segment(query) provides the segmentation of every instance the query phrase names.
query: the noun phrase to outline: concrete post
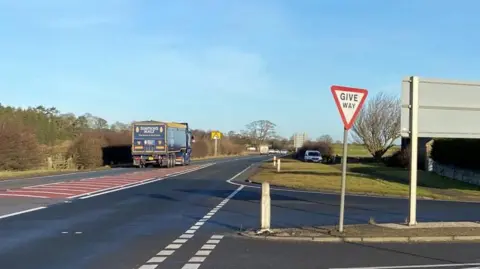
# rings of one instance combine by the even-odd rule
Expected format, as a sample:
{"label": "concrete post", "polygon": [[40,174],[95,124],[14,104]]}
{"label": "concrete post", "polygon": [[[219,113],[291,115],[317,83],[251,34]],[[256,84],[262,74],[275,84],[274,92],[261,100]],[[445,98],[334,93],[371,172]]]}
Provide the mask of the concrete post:
{"label": "concrete post", "polygon": [[281,170],[281,159],[278,159],[277,162],[277,172],[280,172]]}
{"label": "concrete post", "polygon": [[267,231],[270,229],[271,213],[271,207],[270,188],[270,184],[267,182],[263,182],[262,185],[261,207],[261,231]]}
{"label": "concrete post", "polygon": [[276,156],[273,156],[273,165],[275,168],[276,164],[276,159],[277,161]]}

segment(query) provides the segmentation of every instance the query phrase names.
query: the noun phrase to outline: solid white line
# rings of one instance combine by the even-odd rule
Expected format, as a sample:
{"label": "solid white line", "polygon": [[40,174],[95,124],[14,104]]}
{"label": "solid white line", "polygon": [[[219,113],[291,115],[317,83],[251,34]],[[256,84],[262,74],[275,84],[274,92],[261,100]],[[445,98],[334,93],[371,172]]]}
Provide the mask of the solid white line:
{"label": "solid white line", "polygon": [[84,188],[72,187],[64,188],[52,187],[49,186],[45,187],[39,187],[35,189],[46,190],[52,190],[69,191],[89,191],[89,189]]}
{"label": "solid white line", "polygon": [[22,211],[17,212],[4,215],[2,215],[1,214],[0,219],[2,219],[18,215],[31,212],[47,208],[45,207],[38,207],[34,208]]}
{"label": "solid white line", "polygon": [[412,268],[410,269],[419,268],[430,268],[443,267],[464,266],[479,266],[480,264],[480,263],[473,263],[455,264],[451,263],[453,264],[441,264],[421,265],[415,265],[395,266],[388,266],[368,267],[354,267],[334,268],[329,268],[332,269],[399,269],[403,268],[407,269]]}
{"label": "solid white line", "polygon": [[[270,190],[282,192],[303,193],[309,194],[334,195],[339,195],[340,193],[331,192],[323,191],[317,191],[297,190],[285,188],[280,188],[270,187]],[[371,194],[352,194],[348,193],[347,196],[352,197],[378,198],[381,199],[405,200],[409,197],[393,197],[383,196]],[[457,203],[471,203],[476,204],[480,203],[479,201],[455,201],[440,199],[431,199],[417,198],[417,200],[428,201],[442,202]],[[251,188],[261,189],[261,186],[248,185],[239,183],[237,182],[233,182],[234,178],[226,181],[227,183],[238,186],[242,186],[246,187]],[[255,165],[256,164],[251,164],[249,168]]]}
{"label": "solid white line", "polygon": [[7,190],[8,193],[17,193],[22,194],[22,192],[33,193],[38,193],[43,194],[41,193],[50,194],[69,195],[71,195],[74,193],[68,193],[56,192],[44,191],[26,190],[22,190],[18,189],[20,190]]}
{"label": "solid white line", "polygon": [[21,188],[24,189],[47,189],[51,187],[55,188],[57,187],[70,188],[74,189],[75,188],[87,190],[99,190],[99,187],[90,187],[76,184],[64,183],[65,184],[57,185],[39,186],[34,186]]}
{"label": "solid white line", "polygon": [[205,168],[214,164],[210,164],[208,165],[202,166],[191,169],[177,173],[173,174],[169,176],[166,176],[162,178],[154,179],[156,178],[151,179],[147,179],[135,184],[131,185],[127,185],[123,187],[118,187],[112,190],[107,191],[94,194],[81,197],[78,199],[86,199],[106,194],[131,188],[156,182],[167,178],[174,177],[180,175],[185,174]]}
{"label": "solid white line", "polygon": [[50,198],[46,196],[29,195],[25,194],[19,194],[9,193],[11,194],[4,193],[0,193],[0,196],[13,197],[22,197],[39,198]]}
{"label": "solid white line", "polygon": [[[77,172],[73,172],[60,174],[43,176],[31,177],[19,179],[8,179],[0,181],[2,182],[6,182],[22,180],[28,180],[45,178],[58,177],[66,176],[71,175],[76,175],[88,173],[96,173],[104,171],[111,171],[109,170],[99,170],[95,171],[91,171]],[[123,170],[126,168],[116,168],[116,170]]]}
{"label": "solid white line", "polygon": [[72,199],[74,198],[81,197],[78,199],[87,199],[98,196],[114,192],[131,188],[151,183],[163,180],[165,178],[156,178],[158,179],[153,178],[149,178],[141,181],[138,183],[133,183],[121,186],[115,186],[110,188],[99,190],[97,194],[97,192],[93,192],[93,194],[86,194],[78,195],[70,197],[68,197]]}

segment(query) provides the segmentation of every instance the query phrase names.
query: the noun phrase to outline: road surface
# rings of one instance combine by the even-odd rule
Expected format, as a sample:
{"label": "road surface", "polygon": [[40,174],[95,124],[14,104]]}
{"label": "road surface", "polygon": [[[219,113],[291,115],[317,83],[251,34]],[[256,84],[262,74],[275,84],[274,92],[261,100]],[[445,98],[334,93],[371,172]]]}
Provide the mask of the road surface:
{"label": "road surface", "polygon": [[[0,205],[8,209],[7,203],[28,205],[34,199],[39,205],[48,200],[49,204],[41,209],[0,219],[0,268],[45,269],[83,268],[148,269],[176,268],[181,269],[212,268],[353,268],[386,266],[383,268],[425,268],[431,265],[448,264],[453,266],[437,268],[472,268],[480,266],[479,244],[364,244],[342,243],[295,243],[246,239],[235,236],[236,231],[259,227],[259,188],[255,185],[242,185],[251,171],[249,167],[269,157],[251,157],[218,161],[214,164],[198,163],[187,168],[199,170],[169,176],[163,174],[143,183],[122,183],[129,185],[82,195],[73,199],[66,197],[46,198],[0,198]],[[335,223],[338,217],[338,195],[283,191],[272,191],[272,224],[276,227]],[[347,200],[346,223],[366,223],[371,216],[378,221],[403,221],[407,211],[407,200],[348,196]],[[419,206],[419,220],[480,220],[479,204],[420,201]],[[116,175],[120,179],[114,184],[120,184],[121,179],[141,181],[153,175],[120,176],[131,171],[125,171]],[[108,175],[107,180],[115,182],[113,175]],[[106,177],[94,179],[101,182]],[[149,170],[145,173],[161,173],[153,171]],[[234,178],[231,183],[225,181]]]}

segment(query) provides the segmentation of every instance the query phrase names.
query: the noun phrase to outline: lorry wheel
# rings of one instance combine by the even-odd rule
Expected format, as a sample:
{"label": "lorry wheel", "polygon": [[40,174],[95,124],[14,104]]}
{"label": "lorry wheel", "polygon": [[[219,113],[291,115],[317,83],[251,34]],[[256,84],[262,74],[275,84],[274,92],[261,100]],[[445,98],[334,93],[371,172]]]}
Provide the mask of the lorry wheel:
{"label": "lorry wheel", "polygon": [[172,162],[171,166],[172,168],[176,166],[176,155],[174,154],[171,155]]}
{"label": "lorry wheel", "polygon": [[168,168],[172,168],[173,167],[173,163],[172,156],[171,153],[168,157]]}

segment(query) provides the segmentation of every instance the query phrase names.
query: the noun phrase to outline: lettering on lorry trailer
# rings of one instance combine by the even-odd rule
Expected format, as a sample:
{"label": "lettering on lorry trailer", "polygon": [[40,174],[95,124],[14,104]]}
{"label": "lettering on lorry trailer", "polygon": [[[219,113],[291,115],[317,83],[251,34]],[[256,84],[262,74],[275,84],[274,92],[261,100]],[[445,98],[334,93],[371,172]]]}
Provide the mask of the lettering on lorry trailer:
{"label": "lettering on lorry trailer", "polygon": [[132,145],[132,151],[133,165],[143,167],[147,165],[157,165],[161,166],[172,167],[177,164],[186,165],[190,163],[190,158],[192,150],[191,145],[194,140],[187,123],[158,122],[154,121],[148,121],[144,122],[137,122],[133,124]]}

